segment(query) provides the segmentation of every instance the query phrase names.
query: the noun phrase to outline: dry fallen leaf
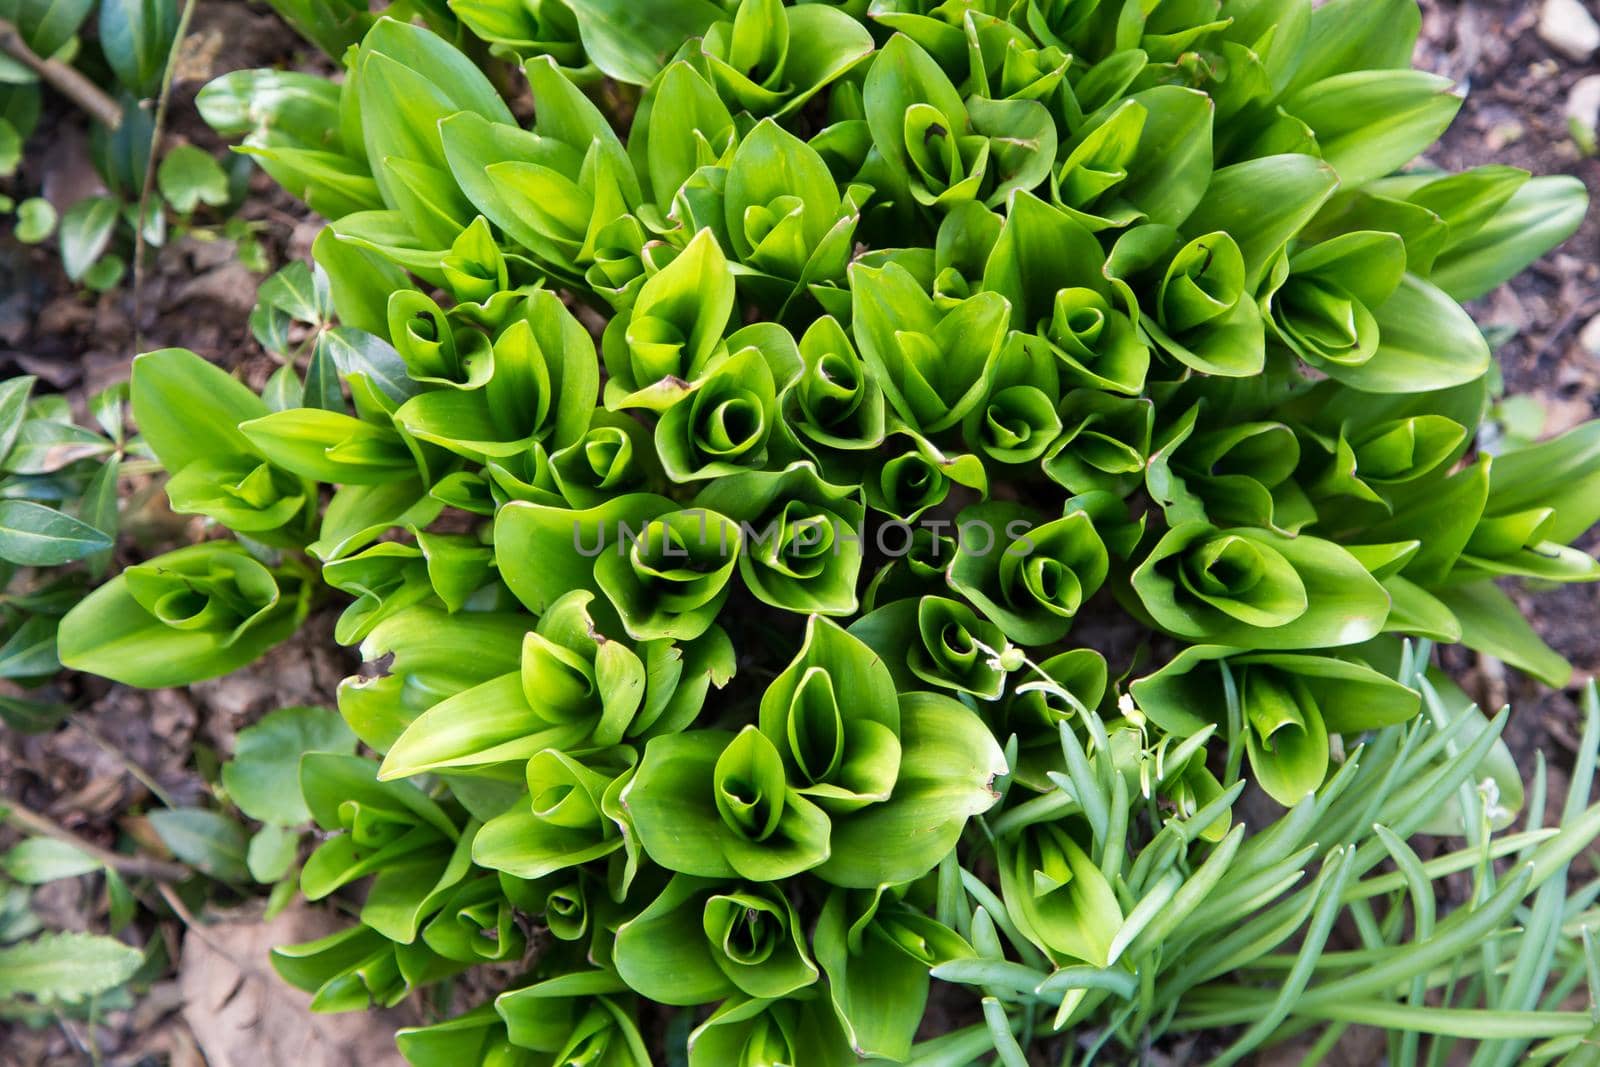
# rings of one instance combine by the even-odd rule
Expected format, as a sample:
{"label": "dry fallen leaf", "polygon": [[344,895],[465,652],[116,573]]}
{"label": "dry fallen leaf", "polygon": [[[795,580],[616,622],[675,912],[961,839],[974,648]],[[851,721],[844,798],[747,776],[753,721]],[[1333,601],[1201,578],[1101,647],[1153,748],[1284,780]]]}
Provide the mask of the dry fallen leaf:
{"label": "dry fallen leaf", "polygon": [[264,1064],[291,1064],[295,1067],[384,1067],[404,1064],[393,1044],[393,1031],[412,1022],[401,1010],[331,1015],[312,1014],[309,1009],[310,997],[280,981],[271,969],[267,954],[272,946],[322,937],[337,929],[339,921],[326,912],[301,906],[288,909],[267,924],[254,915],[206,926],[201,936],[190,930],[184,939],[178,979],[183,995],[182,1015],[210,1067],[257,1067]]}

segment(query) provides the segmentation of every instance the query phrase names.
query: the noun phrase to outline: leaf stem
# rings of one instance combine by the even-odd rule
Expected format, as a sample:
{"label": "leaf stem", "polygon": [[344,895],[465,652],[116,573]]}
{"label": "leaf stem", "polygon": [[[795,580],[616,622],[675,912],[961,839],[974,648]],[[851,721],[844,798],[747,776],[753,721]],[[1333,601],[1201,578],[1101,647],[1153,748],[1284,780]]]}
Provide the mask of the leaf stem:
{"label": "leaf stem", "polygon": [[72,725],[83,732],[90,741],[122,765],[124,769],[164,806],[170,808],[180,807],[173,798],[154,778],[151,774],[126,755],[123,751],[103,736],[88,722],[87,717],[80,713],[74,713],[69,717]]}
{"label": "leaf stem", "polygon": [[82,74],[67,64],[55,59],[44,59],[35,54],[11,21],[0,18],[0,51],[12,57],[32,71],[41,79],[70,100],[96,121],[115,131],[122,123],[122,109],[115,100]]}
{"label": "leaf stem", "polygon": [[135,351],[142,349],[141,311],[144,280],[145,235],[150,199],[156,176],[159,152],[170,102],[176,67],[198,0],[185,0],[167,58],[157,99],[152,128],[150,149],[141,186],[137,213],[134,221],[135,239],[133,267],[133,308]]}
{"label": "leaf stem", "polygon": [[4,820],[25,831],[50,837],[69,844],[107,866],[127,875],[150,878],[160,882],[182,882],[191,877],[193,873],[183,864],[148,857],[114,852],[94,844],[42,814],[34,811],[17,801],[4,800]]}

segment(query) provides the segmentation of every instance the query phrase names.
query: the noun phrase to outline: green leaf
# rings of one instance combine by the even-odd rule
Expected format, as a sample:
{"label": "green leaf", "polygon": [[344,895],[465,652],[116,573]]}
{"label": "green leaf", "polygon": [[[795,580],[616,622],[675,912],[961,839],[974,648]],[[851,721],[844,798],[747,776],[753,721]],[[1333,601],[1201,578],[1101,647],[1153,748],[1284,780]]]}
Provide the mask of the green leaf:
{"label": "green leaf", "polygon": [[250,70],[236,70],[215,79],[200,90],[195,104],[201,116],[217,133],[227,137],[242,137],[253,132],[279,131],[302,143],[320,140],[326,134],[339,134],[339,88],[332,81],[316,75],[266,68]]}
{"label": "green leaf", "polygon": [[127,266],[122,257],[114,253],[108,253],[92,264],[84,274],[82,280],[85,287],[94,292],[107,292],[116,287],[125,275]]}
{"label": "green leaf", "polygon": [[315,326],[325,324],[334,314],[327,272],[295,260],[262,282],[256,297],[260,304],[280,310],[297,321]]}
{"label": "green leaf", "polygon": [[[419,225],[419,234],[435,248],[446,247],[467,221],[466,204],[450,181],[439,131],[439,120],[462,111],[475,113],[493,122],[513,123],[511,113],[486,76],[472,61],[442,38],[422,28],[385,16],[368,32],[355,59],[354,76],[367,158],[375,162],[374,175],[389,207],[401,210],[409,222]],[[441,205],[418,197],[406,181],[407,177],[448,183],[449,202]]]}
{"label": "green leaf", "polygon": [[237,427],[240,423],[269,414],[266,404],[241,382],[186,349],[166,349],[135,357],[129,390],[133,414],[146,444],[169,471],[176,472],[196,460],[259,454]]}
{"label": "green leaf", "polygon": [[127,90],[139,96],[152,96],[159,87],[178,24],[178,0],[101,0],[99,17],[99,43],[114,73]]}
{"label": "green leaf", "polygon": [[1561,545],[1576,540],[1600,518],[1600,497],[1595,490],[1600,484],[1600,422],[1591,420],[1548,440],[1497,455],[1489,472],[1487,507],[1493,514],[1507,514],[1534,508],[1550,508],[1554,513],[1543,531],[1545,538]]}
{"label": "green leaf", "polygon": [[147,688],[181,685],[224,674],[249,662],[293,633],[308,609],[308,591],[298,579],[279,579],[233,542],[215,541],[180,549],[128,569],[91,593],[63,617],[58,642],[62,664]]}
{"label": "green leaf", "polygon": [[1404,68],[1410,66],[1421,23],[1419,7],[1410,0],[1331,0],[1311,13],[1310,28],[1295,76],[1295,85],[1304,85],[1350,71]]}
{"label": "green leaf", "polygon": [[310,480],[339,484],[369,485],[403,481],[416,472],[416,459],[396,431],[338,412],[307,408],[293,408],[240,423],[238,429],[260,453],[283,468]]}
{"label": "green leaf", "polygon": [[806,951],[798,917],[790,903],[773,889],[758,887],[730,892],[711,882],[678,874],[649,906],[618,929],[615,949],[618,971],[631,988],[653,1000],[669,1004],[700,1004],[741,992],[752,997],[779,998],[814,983],[819,973]]}
{"label": "green leaf", "polygon": [[1343,73],[1308,85],[1287,97],[1281,106],[1311,128],[1326,162],[1337,171],[1343,188],[1351,189],[1397,170],[1431,145],[1450,123],[1462,104],[1449,79],[1417,70],[1366,70]]}
{"label": "green leaf", "polygon": [[1288,154],[1263,157],[1217,169],[1204,196],[1182,227],[1186,235],[1197,235],[1212,231],[1224,231],[1238,244],[1245,266],[1244,290],[1253,293],[1286,243],[1308,223],[1338,186],[1339,178],[1333,167],[1308,155]]}
{"label": "green leaf", "polygon": [[1485,581],[1437,591],[1436,595],[1460,622],[1462,643],[1480,652],[1497,658],[1555,688],[1567,686],[1573,667],[1537,634],[1511,598],[1491,582]]}
{"label": "green leaf", "polygon": [[0,996],[28,996],[45,1003],[56,1002],[74,1004],[115,988],[133,976],[143,962],[143,953],[112,938],[82,933],[50,933],[32,940],[0,949]]}
{"label": "green leaf", "polygon": [[1491,354],[1480,330],[1460,305],[1428,281],[1408,273],[1390,298],[1372,309],[1379,333],[1378,349],[1369,361],[1353,368],[1330,362],[1322,366],[1330,375],[1349,385],[1371,393],[1424,392],[1459,385],[1475,380],[1488,369]]}
{"label": "green leaf", "polygon": [[1483,296],[1575,233],[1585,217],[1588,206],[1588,194],[1581,181],[1568,175],[1535,177],[1522,185],[1499,212],[1486,224],[1461,241],[1452,240],[1440,254],[1429,274],[1431,280],[1454,299],[1465,301]]}
{"label": "green leaf", "polygon": [[594,560],[600,556],[621,553],[621,529],[637,532],[647,520],[671,509],[671,501],[649,494],[629,494],[615,497],[592,509],[571,510],[515,501],[501,508],[496,515],[494,537],[496,559],[502,578],[521,603],[536,614],[545,612],[557,599],[577,588],[600,593],[594,574]]}
{"label": "green leaf", "polygon": [[684,40],[699,36],[715,22],[724,17],[722,9],[707,0],[567,0],[578,25],[586,54],[603,73],[622,82],[638,85],[649,84],[665,57],[670,56]]}
{"label": "green leaf", "polygon": [[0,500],[0,559],[28,566],[58,566],[111,547],[112,540],[95,527],[44,505],[22,500]]}
{"label": "green leaf", "polygon": [[106,251],[119,217],[118,203],[110,197],[97,196],[83,199],[73,204],[62,218],[60,228],[60,245],[63,267],[69,279],[75,282],[81,280]]}
{"label": "green leaf", "polygon": [[902,752],[897,780],[891,798],[834,821],[831,855],[816,872],[819,877],[836,885],[865,888],[915,879],[932,870],[955,845],[967,818],[985,812],[999,800],[993,783],[1009,770],[1003,752],[981,720],[957,700],[933,693],[908,693],[900,698],[900,737]]}
{"label": "green leaf", "polygon": [[224,764],[220,776],[232,802],[249,817],[271,824],[296,827],[311,817],[299,793],[299,758],[306,752],[353,753],[357,740],[339,716],[326,709],[314,707],[293,707],[276,710],[260,721],[238,733],[233,759]]}
{"label": "green leaf", "polygon": [[[781,1064],[804,1064],[817,1067],[846,1067],[859,1059],[846,1043],[836,1017],[822,998],[775,1000],[730,998],[689,1035],[689,1067],[716,1067],[746,1058],[752,1066],[777,1067]],[[759,1050],[755,1057],[747,1055],[746,1049]]]}
{"label": "green leaf", "polygon": [[1002,894],[1007,913],[1023,936],[1046,952],[1054,962],[1083,961],[1103,968],[1109,964],[1113,936],[1123,920],[1123,912],[1108,881],[1063,824],[1041,823],[1023,829],[1015,840],[1001,841],[999,867]]}
{"label": "green leaf", "polygon": [[300,34],[330,57],[338,57],[359,41],[375,19],[368,7],[349,0],[269,0],[270,5]]}
{"label": "green leaf", "polygon": [[0,177],[9,177],[13,174],[21,161],[23,148],[22,139],[15,125],[7,119],[0,117]]}
{"label": "green leaf", "polygon": [[[54,729],[72,713],[73,709],[66,704],[52,704],[9,697],[0,697],[0,721],[10,728],[23,733],[34,734],[46,733]],[[58,662],[50,672],[60,667]]]}
{"label": "green leaf", "polygon": [[17,207],[16,238],[24,244],[40,244],[55,231],[58,219],[55,207],[47,200],[41,197],[33,197],[25,200]]}
{"label": "green leaf", "polygon": [[20,433],[31,393],[36,380],[33,376],[22,375],[0,381],[0,465],[4,465]]}
{"label": "green leaf", "polygon": [[191,214],[201,202],[214,208],[226,205],[230,199],[227,176],[211,154],[193,145],[180,145],[167,152],[157,171],[157,181],[161,194],[174,209],[183,215]]}
{"label": "green leaf", "polygon": [[251,876],[260,884],[271,884],[285,877],[292,869],[298,854],[299,833],[292,829],[277,825],[266,825],[251,836],[247,849],[246,862]]}
{"label": "green leaf", "polygon": [[251,879],[246,860],[248,847],[246,832],[240,824],[222,813],[194,808],[152,810],[148,817],[151,826],[176,858],[208,876],[230,883],[248,883]]}
{"label": "green leaf", "polygon": [[1011,305],[999,293],[978,293],[947,309],[938,306],[909,271],[893,263],[879,270],[856,262],[850,269],[855,338],[867,367],[880,384],[889,403],[911,428],[930,435],[956,424],[983,400],[991,370],[1000,354]]}
{"label": "green leaf", "polygon": [[735,279],[713,232],[701,229],[680,255],[643,285],[628,316],[613,319],[603,338],[604,361],[610,376],[604,395],[607,409],[642,406],[660,411],[672,405],[688,386],[706,373],[722,349],[721,341],[735,302]]}
{"label": "green leaf", "polygon": [[1047,646],[1064,636],[1083,603],[1098,591],[1109,569],[1106,550],[1088,514],[1080,511],[1052,521],[1015,504],[995,502],[964,509],[957,518],[958,544],[948,572],[948,583],[1016,642]]}
{"label": "green leaf", "polygon": [[986,700],[998,699],[1004,688],[1007,668],[1003,653],[1012,646],[1001,627],[983,620],[965,603],[933,594],[892,601],[855,621],[848,630],[884,658],[902,694],[911,693],[929,685]]}
{"label": "green leaf", "polygon": [[24,5],[12,5],[11,11],[22,36],[35,53],[41,56],[50,57],[68,47],[93,9],[93,0],[38,0]]}
{"label": "green leaf", "polygon": [[647,745],[638,771],[622,794],[621,803],[632,816],[641,845],[652,860],[670,870],[707,878],[743,877],[757,881],[774,881],[815,867],[829,857],[829,819],[819,807],[785,784],[782,757],[767,739],[750,725],[737,735],[722,731],[700,730],[653,738]]}
{"label": "green leaf", "polygon": [[407,375],[404,362],[394,348],[380,338],[364,330],[341,325],[320,334],[316,345],[319,350],[326,349],[333,360],[340,376],[351,384],[353,394],[359,382],[397,405],[415,394],[423,387]]}
{"label": "green leaf", "polygon": [[1132,574],[1132,588],[1158,625],[1190,640],[1252,648],[1280,649],[1325,647],[1363,642],[1379,632],[1389,610],[1389,596],[1357,559],[1338,545],[1309,536],[1290,538],[1263,530],[1241,528],[1219,532],[1202,524],[1185,523],[1171,529]]}
{"label": "green leaf", "polygon": [[57,672],[61,667],[57,650],[58,619],[45,615],[31,615],[12,633],[0,648],[0,678],[27,679],[41,678]]}
{"label": "green leaf", "polygon": [[12,847],[0,863],[9,876],[19,882],[30,885],[36,885],[95,872],[103,867],[100,862],[69,843],[48,837],[28,838]]}
{"label": "green leaf", "polygon": [[104,455],[114,447],[95,431],[74,425],[69,421],[46,417],[33,417],[25,420],[17,431],[16,440],[5,461],[5,469],[12,473],[29,475],[54,474],[82,460]]}

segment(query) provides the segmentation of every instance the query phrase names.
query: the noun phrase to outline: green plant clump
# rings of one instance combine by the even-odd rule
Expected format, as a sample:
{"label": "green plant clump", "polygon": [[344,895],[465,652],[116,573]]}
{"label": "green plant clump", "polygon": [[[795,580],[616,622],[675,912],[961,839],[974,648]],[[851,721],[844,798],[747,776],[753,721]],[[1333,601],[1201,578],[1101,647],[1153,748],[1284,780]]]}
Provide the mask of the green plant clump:
{"label": "green plant clump", "polygon": [[[140,356],[130,392],[143,438],[168,470],[172,506],[237,533],[128,569],[66,618],[62,661],[136,686],[178,685],[238,668],[295,630],[324,586],[347,596],[335,637],[382,667],[341,686],[338,711],[375,758],[314,751],[298,765],[306,810],[324,835],[299,874],[308,899],[367,884],[358,922],[326,939],[275,950],[276,969],[324,1011],[384,1006],[480,964],[515,964],[520,975],[493,1002],[398,1037],[412,1064],[824,1066],[858,1060],[1023,1066],[1029,1044],[1066,1057],[1208,1030],[1219,1063],[1318,1026],[1325,1048],[1353,1023],[1391,1030],[1393,1062],[1438,1062],[1467,1039],[1485,1064],[1566,1054],[1595,1026],[1562,1000],[1596,968],[1586,931],[1596,886],[1567,896],[1567,864],[1600,828],[1588,801],[1597,709],[1562,828],[1543,828],[1543,770],[1529,788],[1527,830],[1506,834],[1525,790],[1492,721],[1426,668],[1431,643],[1462,643],[1558,686],[1571,669],[1533,633],[1497,580],[1592,581],[1600,565],[1568,544],[1600,518],[1600,422],[1493,455],[1476,442],[1492,393],[1491,348],[1459,302],[1484,294],[1574,231],[1586,207],[1580,183],[1494,166],[1446,175],[1417,162],[1461,104],[1447,80],[1409,68],[1420,15],[1411,0],[1048,0],[844,3],[457,0],[409,5],[428,25],[284,0],[310,34],[344,56],[341,81],[267,70],[228,74],[201,94],[202,113],[328,221],[313,256],[266,291],[257,333],[310,323],[306,377],[281,372],[263,397],[182,349]],[[1469,903],[1437,916],[1432,881],[1462,870],[1475,879]],[[952,1031],[917,1043],[935,977]],[[1468,847],[1422,861],[1407,837],[1464,835]],[[1246,827],[1246,788],[1277,819]],[[1360,944],[1323,951],[1344,916]]]}

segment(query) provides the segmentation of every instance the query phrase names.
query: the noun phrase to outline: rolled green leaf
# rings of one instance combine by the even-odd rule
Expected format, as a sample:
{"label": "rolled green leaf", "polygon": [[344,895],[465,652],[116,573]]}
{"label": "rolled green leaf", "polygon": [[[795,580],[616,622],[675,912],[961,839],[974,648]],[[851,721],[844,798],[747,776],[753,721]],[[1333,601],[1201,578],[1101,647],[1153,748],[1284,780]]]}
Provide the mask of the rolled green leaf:
{"label": "rolled green leaf", "polygon": [[1049,352],[1057,361],[1064,384],[1136,395],[1143,385],[1150,361],[1150,348],[1138,331],[1139,307],[1131,287],[1107,273],[1105,256],[1095,238],[1080,220],[1023,190],[1011,198],[1005,223],[982,269],[982,288],[1004,295],[1010,304],[1011,327],[1029,336],[1028,344]]}
{"label": "rolled green leaf", "polygon": [[1132,574],[1132,590],[1157,625],[1189,640],[1268,649],[1316,648],[1359,643],[1377,634],[1389,611],[1389,597],[1356,558],[1340,546],[1308,536],[1289,538],[1262,530],[1239,528],[1223,531],[1202,523],[1185,523],[1170,530]]}
{"label": "rolled green leaf", "polygon": [[983,400],[988,374],[999,355],[1008,311],[1007,301],[995,293],[980,293],[965,300],[949,311],[942,311],[908,270],[894,264],[878,269],[855,264],[851,269],[851,286],[854,297],[855,338],[868,368],[877,378],[891,407],[914,429],[931,434],[955,424]]}
{"label": "rolled green leaf", "polygon": [[1122,910],[1107,880],[1069,831],[1070,824],[1042,823],[1027,827],[1014,838],[999,842],[999,864],[1002,896],[1011,919],[1021,933],[1058,963],[1075,960],[1105,967],[1110,962],[1112,937],[1123,920]]}
{"label": "rolled green leaf", "polygon": [[581,761],[551,747],[535,753],[526,766],[527,798],[483,825],[473,842],[474,863],[521,878],[537,879],[609,856],[628,845],[626,861],[638,850],[630,828],[615,800],[630,779],[634,757],[630,749],[607,750]]}
{"label": "rolled green leaf", "polygon": [[651,1060],[630,1010],[626,1010],[616,998],[626,987],[613,973],[589,969],[581,964],[561,976],[504,992],[494,999],[494,1009],[504,1022],[511,1043],[515,1048],[557,1057],[555,1062],[590,1062],[615,1067],[649,1067]]}
{"label": "rolled green leaf", "polygon": [[411,989],[396,960],[397,946],[376,931],[362,925],[355,925],[314,941],[275,947],[270,954],[273,968],[282,979],[294,987],[313,994],[312,1010],[322,1012],[366,1010],[373,1006],[391,1007],[404,999]]}
{"label": "rolled green leaf", "polygon": [[864,508],[859,494],[824,482],[810,463],[797,463],[780,472],[751,472],[715,480],[695,498],[697,503],[741,524],[745,546],[739,557],[739,572],[745,584],[761,601],[796,613],[849,614],[857,608],[856,587],[864,553],[863,538]]}
{"label": "rolled green leaf", "polygon": [[1120,398],[1090,389],[1069,391],[1058,408],[1063,430],[1043,459],[1043,471],[1054,481],[1075,493],[1105,491],[1124,496],[1138,483],[1150,454],[1155,405],[1147,399]]}
{"label": "rolled green leaf", "polygon": [[599,388],[594,346],[588,334],[554,294],[539,289],[518,302],[520,310],[493,342],[481,388],[432,390],[410,398],[393,415],[396,426],[412,436],[477,461],[516,455],[537,440],[557,449],[571,444],[585,431]]}
{"label": "rolled green leaf", "polygon": [[466,962],[503,962],[521,958],[527,940],[516,923],[513,911],[501,890],[498,879],[492,876],[478,878],[458,886],[443,904],[439,912],[422,930],[423,944],[444,958]]}
{"label": "rolled green leaf", "polygon": [[1265,361],[1264,332],[1261,313],[1248,288],[1245,258],[1232,233],[1218,231],[1192,239],[1171,258],[1156,294],[1154,314],[1145,320],[1145,327],[1160,346],[1177,361],[1204,373],[1230,377],[1244,377],[1260,373]]}
{"label": "rolled green leaf", "polygon": [[880,886],[868,890],[852,891],[836,889],[829,893],[813,936],[817,961],[828,975],[830,997],[852,1047],[862,1053],[898,1060],[906,1059],[925,1007],[930,984],[928,972],[934,965],[974,955],[970,945],[954,932]]}
{"label": "rolled green leaf", "polygon": [[860,22],[843,12],[827,6],[785,6],[778,0],[740,0],[731,22],[716,22],[707,30],[703,44],[704,54],[721,95],[754,115],[789,114],[865,58],[874,49],[871,36]]}
{"label": "rolled green leaf", "polygon": [[144,688],[184,685],[225,674],[249,663],[295,632],[308,611],[310,587],[297,570],[272,571],[234,542],[209,542],[175,551],[127,569],[80,602],[62,619],[57,651],[64,665]]}
{"label": "rolled green leaf", "polygon": [[524,634],[519,670],[492,678],[446,698],[413,720],[389,749],[380,776],[388,779],[453,768],[487,767],[526,760],[544,750],[616,745],[622,740],[644,697],[646,672],[642,660],[621,641],[603,638],[589,612],[593,594],[578,589],[552,604],[533,631]]}
{"label": "rolled green leaf", "polygon": [[945,597],[929,595],[915,600],[898,600],[876,609],[853,624],[849,630],[885,659],[901,692],[912,692],[926,684],[991,701],[1000,695],[1008,668],[1004,653],[1012,646],[1000,626],[981,620],[969,606]]}
{"label": "rolled green leaf", "polygon": [[640,422],[624,414],[597,410],[592,413],[590,426],[579,438],[549,456],[548,475],[553,486],[572,507],[582,509],[598,506],[611,497],[646,490],[662,480],[658,460],[647,430]]}
{"label": "rolled green leaf", "polygon": [[655,449],[665,474],[675,482],[704,480],[766,466],[769,459],[768,444],[776,433],[778,414],[774,379],[765,356],[756,347],[747,347],[732,355],[686,391],[680,399],[664,412],[656,426]]}
{"label": "rolled green leaf", "polygon": [[680,59],[668,65],[645,91],[629,146],[636,167],[646,180],[656,208],[662,215],[670,211],[686,183],[703,167],[726,167],[739,140],[732,115],[709,80],[689,59]]}
{"label": "rolled green leaf", "polygon": [[729,581],[741,552],[743,530],[724,516],[705,508],[668,512],[649,521],[630,541],[626,551],[605,551],[594,561],[594,579],[618,614],[626,631],[637,640],[671,639],[692,640],[709,631],[730,591]]}
{"label": "rolled green leaf", "polygon": [[857,1058],[846,1042],[837,1020],[823,998],[778,1000],[731,998],[691,1033],[689,1039],[689,1067],[716,1067],[723,1064],[738,1064],[742,1067],[780,1067],[785,1064],[805,1063],[825,1067],[845,1067]]}
{"label": "rolled green leaf", "polygon": [[1262,653],[1233,654],[1229,648],[1199,645],[1187,648],[1159,671],[1133,682],[1130,689],[1141,711],[1159,726],[1177,736],[1188,736],[1208,723],[1227,725],[1222,667],[1224,659],[1239,697],[1247,755],[1264,791],[1284,805],[1292,805],[1321,786],[1329,767],[1328,735],[1357,733],[1406,721],[1420,710],[1419,693],[1360,662],[1322,656]]}
{"label": "rolled green leaf", "polygon": [[752,725],[737,734],[720,731],[691,731],[652,739],[647,745],[637,774],[621,796],[622,807],[631,815],[643,850],[653,861],[670,870],[705,878],[741,877],[755,882],[775,881],[815,867],[829,857],[829,819],[822,809],[786,783],[783,759],[776,747]]}
{"label": "rolled green leaf", "polygon": [[1048,645],[1064,636],[1077,612],[1105,581],[1108,565],[1106,550],[1088,514],[1078,511],[1051,522],[1021,506],[996,502],[967,508],[956,518],[957,552],[950,565],[949,584],[1013,639],[1031,645]]}
{"label": "rolled green leaf", "polygon": [[734,278],[712,232],[703,229],[673,262],[646,281],[628,315],[611,320],[603,342],[606,369],[610,375],[605,392],[606,407],[613,409],[638,406],[661,410],[672,405],[689,384],[701,377],[724,352],[720,342],[734,301]]}
{"label": "rolled green leaf", "polygon": [[786,428],[795,435],[800,446],[817,458],[834,450],[856,451],[874,447],[882,442],[886,434],[883,393],[867,370],[848,334],[831,315],[816,319],[799,340],[798,351],[803,367],[798,377],[784,386],[778,403]]}
{"label": "rolled green leaf", "polygon": [[310,752],[301,760],[301,787],[308,808],[320,828],[335,834],[317,847],[301,871],[301,888],[309,899],[319,899],[355,880],[376,874],[362,910],[362,922],[394,941],[407,945],[416,938],[423,920],[437,909],[470,868],[470,832],[463,834],[449,815],[410,784],[378,782],[374,763],[359,757]]}
{"label": "rolled green leaf", "polygon": [[895,786],[901,760],[899,704],[889,670],[864,644],[821,616],[811,616],[800,655],[771,684],[761,700],[760,728],[781,754],[790,780],[832,814],[848,813],[889,798]]}
{"label": "rolled green leaf", "polygon": [[[725,192],[725,226],[735,258],[749,270],[789,282],[789,290],[800,284],[843,283],[859,215],[854,196],[842,197],[820,153],[770,120],[762,120],[739,145],[729,164]],[[746,7],[757,6],[754,0],[746,0]]]}
{"label": "rolled green leaf", "polygon": [[968,111],[954,85],[932,57],[907,36],[896,35],[875,55],[863,88],[867,121],[877,150],[909,177],[910,192],[920,204],[946,206],[962,200],[982,199],[989,164],[990,141],[973,131]]}
{"label": "rolled green leaf", "polygon": [[305,536],[312,517],[307,513],[312,502],[306,481],[266,461],[240,457],[233,461],[200,460],[186,465],[169,480],[167,490],[175,512],[206,515],[229,528],[270,543],[281,539],[292,543]]}
{"label": "rolled green leaf", "polygon": [[900,767],[890,799],[833,818],[832,854],[816,871],[819,877],[838,886],[866,888],[909,881],[930,872],[955,846],[968,818],[989,810],[999,798],[993,783],[1008,772],[1006,757],[979,717],[957,700],[934,693],[903,694],[900,703]]}
{"label": "rolled green leaf", "polygon": [[815,983],[819,972],[809,956],[794,908],[775,886],[728,886],[680,874],[674,876],[654,902],[617,930],[616,957],[618,972],[633,990],[666,1004],[701,1004],[739,993],[765,999],[781,998]]}
{"label": "rolled green leaf", "polygon": [[643,198],[628,155],[600,112],[560,71],[549,56],[532,59],[524,68],[537,105],[537,120],[531,133],[522,130],[509,117],[461,110],[437,123],[443,163],[471,205],[546,266],[564,276],[580,276],[595,260],[601,233],[616,220],[628,214]]}
{"label": "rolled green leaf", "polygon": [[[1196,434],[1173,443],[1170,452],[1170,472],[1181,480],[1186,494],[1191,494],[1203,504],[1206,515],[1216,523],[1258,526],[1292,534],[1317,519],[1317,513],[1295,476],[1301,457],[1300,440],[1289,426],[1279,422],[1242,423]],[[1181,504],[1170,509],[1169,516],[1180,517]]]}

